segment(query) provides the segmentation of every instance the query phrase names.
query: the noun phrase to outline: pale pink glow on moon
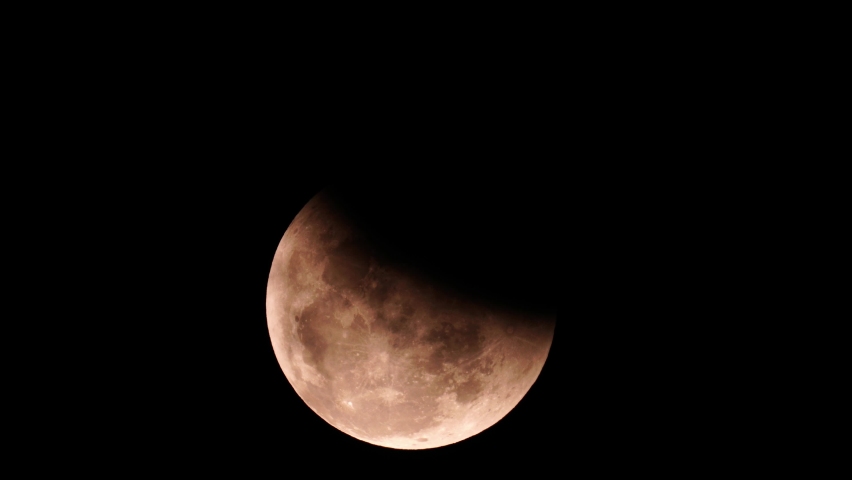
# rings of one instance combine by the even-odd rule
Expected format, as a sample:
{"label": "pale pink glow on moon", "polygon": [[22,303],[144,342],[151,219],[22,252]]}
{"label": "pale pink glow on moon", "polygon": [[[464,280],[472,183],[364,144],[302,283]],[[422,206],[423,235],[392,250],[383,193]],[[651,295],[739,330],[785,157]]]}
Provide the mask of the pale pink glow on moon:
{"label": "pale pink glow on moon", "polygon": [[276,357],[288,381],[309,407],[331,425],[353,437],[377,445],[400,449],[427,449],[452,444],[472,436],[495,424],[516,406],[536,380],[546,360],[554,334],[555,318],[531,318],[527,314],[478,303],[429,283],[406,269],[380,262],[351,221],[343,217],[328,198],[321,192],[297,215],[278,246],[270,272],[267,291],[267,314],[269,331]]}

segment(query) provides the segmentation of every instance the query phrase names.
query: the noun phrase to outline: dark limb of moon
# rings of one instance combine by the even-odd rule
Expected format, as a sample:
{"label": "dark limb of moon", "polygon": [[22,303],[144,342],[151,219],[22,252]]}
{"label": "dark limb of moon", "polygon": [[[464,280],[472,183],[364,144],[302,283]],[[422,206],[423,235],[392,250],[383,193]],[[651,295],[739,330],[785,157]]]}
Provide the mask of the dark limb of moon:
{"label": "dark limb of moon", "polygon": [[388,256],[386,246],[376,240],[327,193],[320,193],[303,209],[289,227],[276,252],[270,274],[267,293],[268,326],[276,356],[289,382],[309,407],[334,427],[365,442],[400,449],[432,448],[461,441],[493,425],[514,408],[540,374],[553,337],[555,317],[517,309],[466,294],[404,265],[398,257]]}

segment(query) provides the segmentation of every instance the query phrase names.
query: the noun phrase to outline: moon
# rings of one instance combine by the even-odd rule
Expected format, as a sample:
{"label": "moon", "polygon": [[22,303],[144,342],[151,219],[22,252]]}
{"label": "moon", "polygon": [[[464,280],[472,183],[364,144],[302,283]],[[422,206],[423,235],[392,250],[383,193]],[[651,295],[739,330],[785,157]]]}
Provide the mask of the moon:
{"label": "moon", "polygon": [[430,449],[456,443],[477,434],[497,423],[518,404],[540,375],[553,339],[556,317],[481,300],[430,278],[385,254],[381,243],[373,240],[363,226],[324,190],[311,199],[293,220],[277,247],[269,275],[266,300],[268,327],[274,353],[288,381],[310,409],[335,428],[361,441],[394,449]]}

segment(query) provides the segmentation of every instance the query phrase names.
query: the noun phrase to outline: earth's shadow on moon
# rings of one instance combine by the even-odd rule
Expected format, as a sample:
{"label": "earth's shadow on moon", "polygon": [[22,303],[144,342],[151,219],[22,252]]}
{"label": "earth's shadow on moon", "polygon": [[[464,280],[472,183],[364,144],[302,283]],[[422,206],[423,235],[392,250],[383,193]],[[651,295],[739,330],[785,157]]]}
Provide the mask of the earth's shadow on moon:
{"label": "earth's shadow on moon", "polygon": [[514,190],[510,185],[472,185],[468,182],[445,181],[413,185],[369,183],[357,185],[340,182],[330,185],[322,191],[346,217],[351,218],[371,247],[371,252],[385,262],[394,264],[434,285],[474,301],[524,312],[548,315],[555,314],[557,252],[555,248],[556,226],[554,192],[536,191],[528,187]]}
{"label": "earth's shadow on moon", "polygon": [[495,186],[442,183],[440,188],[361,183],[329,186],[314,197],[296,217],[278,247],[269,277],[267,304],[270,334],[277,359],[292,386],[311,409],[335,428],[366,442],[397,449],[430,449],[455,443],[488,429],[512,410],[534,383],[546,359],[553,337],[556,314],[553,301],[552,204],[536,195],[512,196]]}

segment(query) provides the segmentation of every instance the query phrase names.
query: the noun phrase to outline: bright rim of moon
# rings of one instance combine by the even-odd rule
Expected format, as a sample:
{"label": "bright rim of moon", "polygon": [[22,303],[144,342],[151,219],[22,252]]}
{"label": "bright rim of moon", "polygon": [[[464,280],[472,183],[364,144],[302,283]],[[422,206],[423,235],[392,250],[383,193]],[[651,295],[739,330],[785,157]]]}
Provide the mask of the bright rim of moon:
{"label": "bright rim of moon", "polygon": [[533,318],[523,312],[507,311],[472,300],[429,283],[399,266],[380,263],[354,224],[342,216],[327,195],[321,192],[296,216],[278,246],[270,272],[267,291],[267,319],[274,352],[288,381],[309,407],[329,424],[353,437],[377,445],[399,449],[426,449],[452,444],[472,436],[495,424],[517,405],[540,374],[552,342],[556,318]]}

